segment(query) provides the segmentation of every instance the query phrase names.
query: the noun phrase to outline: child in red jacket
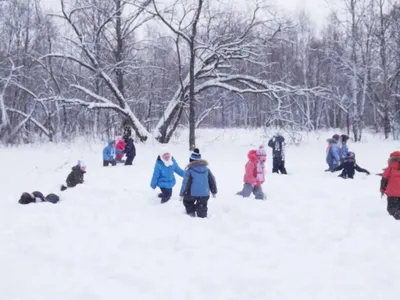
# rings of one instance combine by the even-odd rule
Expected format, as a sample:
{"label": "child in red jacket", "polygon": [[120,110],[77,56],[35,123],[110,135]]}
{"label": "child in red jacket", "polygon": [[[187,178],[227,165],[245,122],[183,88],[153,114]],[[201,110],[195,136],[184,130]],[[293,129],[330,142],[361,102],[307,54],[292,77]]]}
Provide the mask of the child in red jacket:
{"label": "child in red jacket", "polygon": [[118,136],[115,138],[116,142],[116,148],[117,152],[116,157],[116,162],[119,163],[124,163],[125,161],[121,159],[123,158],[126,145],[126,144],[122,137],[120,136]]}
{"label": "child in red jacket", "polygon": [[388,166],[382,175],[380,191],[382,196],[386,193],[387,199],[387,210],[396,220],[400,220],[400,151],[397,151],[390,154],[390,157],[388,161]]}
{"label": "child in red jacket", "polygon": [[253,150],[249,151],[248,156],[249,161],[247,163],[245,167],[244,184],[242,191],[238,192],[237,195],[244,197],[249,197],[252,192],[257,200],[265,200],[266,198],[261,186],[265,180],[265,170],[266,152],[263,146],[260,146],[258,150]]}

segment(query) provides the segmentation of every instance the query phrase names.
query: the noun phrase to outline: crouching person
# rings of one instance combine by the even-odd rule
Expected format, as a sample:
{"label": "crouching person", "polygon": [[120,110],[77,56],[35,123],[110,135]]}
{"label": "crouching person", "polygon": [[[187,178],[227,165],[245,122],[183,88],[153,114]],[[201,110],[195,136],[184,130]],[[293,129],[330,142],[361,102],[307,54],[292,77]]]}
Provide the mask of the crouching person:
{"label": "crouching person", "polygon": [[190,158],[190,162],[186,169],[180,193],[181,198],[185,207],[187,214],[193,217],[197,217],[206,219],[208,210],[208,201],[210,197],[210,191],[214,198],[217,193],[217,187],[215,178],[208,166],[207,161],[201,159],[201,155],[198,149],[195,149]]}
{"label": "crouching person", "polygon": [[347,178],[353,179],[356,171],[360,172],[365,173],[370,176],[370,172],[367,170],[362,168],[356,163],[355,156],[354,152],[348,152],[346,157],[342,163],[337,167],[334,170],[334,172],[338,171],[343,170],[341,174],[337,177],[340,177],[344,179],[349,179]]}
{"label": "crouching person", "polygon": [[84,175],[86,172],[86,166],[82,161],[78,161],[77,165],[72,168],[72,170],[69,175],[68,175],[66,180],[67,186],[63,185],[61,187],[61,191],[65,191],[68,188],[72,188],[79,184],[82,184],[84,181]]}
{"label": "crouching person", "polygon": [[49,202],[55,204],[59,202],[60,198],[56,195],[52,193],[49,194],[45,197],[42,192],[35,191],[31,193],[26,193],[26,192],[22,194],[19,200],[19,203],[22,204],[38,203],[43,202]]}
{"label": "crouching person", "polygon": [[382,175],[380,190],[382,196],[387,195],[387,210],[389,214],[393,216],[396,220],[400,220],[400,150],[395,152],[391,153],[390,157],[388,161],[388,166]]}
{"label": "crouching person", "polygon": [[115,141],[111,139],[108,139],[107,144],[107,145],[103,150],[103,166],[106,167],[110,165],[111,164],[112,166],[116,166],[116,154]]}

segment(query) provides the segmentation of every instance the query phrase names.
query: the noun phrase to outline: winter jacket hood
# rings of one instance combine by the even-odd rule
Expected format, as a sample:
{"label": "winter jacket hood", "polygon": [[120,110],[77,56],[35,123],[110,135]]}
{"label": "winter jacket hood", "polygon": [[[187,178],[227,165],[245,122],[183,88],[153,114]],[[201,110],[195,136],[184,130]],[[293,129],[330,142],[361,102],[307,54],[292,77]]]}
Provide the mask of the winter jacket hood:
{"label": "winter jacket hood", "polygon": [[400,152],[393,152],[394,155],[389,158],[388,164],[390,168],[400,170]]}
{"label": "winter jacket hood", "polygon": [[191,162],[190,162],[186,168],[186,170],[190,168],[200,167],[204,166],[202,167],[206,167],[208,166],[208,162],[205,160],[195,160]]}
{"label": "winter jacket hood", "polygon": [[328,141],[327,142],[331,144],[337,144],[338,142],[336,139],[330,138],[326,140]]}
{"label": "winter jacket hood", "polygon": [[257,159],[257,150],[250,150],[248,153],[248,159],[253,162],[257,161],[258,157]]}

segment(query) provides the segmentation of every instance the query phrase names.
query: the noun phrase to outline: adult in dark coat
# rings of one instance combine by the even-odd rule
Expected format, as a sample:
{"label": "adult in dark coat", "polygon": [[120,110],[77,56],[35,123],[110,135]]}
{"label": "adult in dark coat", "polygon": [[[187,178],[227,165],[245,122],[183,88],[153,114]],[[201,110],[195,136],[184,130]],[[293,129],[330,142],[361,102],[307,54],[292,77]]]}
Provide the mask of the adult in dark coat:
{"label": "adult in dark coat", "polygon": [[268,146],[272,148],[273,158],[273,168],[272,172],[275,173],[287,174],[287,171],[285,167],[285,141],[284,137],[279,134],[276,134],[273,138],[269,140],[268,145]]}

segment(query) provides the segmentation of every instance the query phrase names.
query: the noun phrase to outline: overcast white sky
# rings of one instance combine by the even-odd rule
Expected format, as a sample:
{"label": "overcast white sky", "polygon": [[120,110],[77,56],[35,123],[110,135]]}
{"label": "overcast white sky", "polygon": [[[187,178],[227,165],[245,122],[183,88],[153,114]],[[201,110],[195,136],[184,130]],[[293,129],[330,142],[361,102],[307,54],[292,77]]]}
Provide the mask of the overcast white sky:
{"label": "overcast white sky", "polygon": [[[319,29],[323,26],[326,19],[331,9],[340,7],[343,0],[271,0],[271,3],[281,8],[288,14],[293,13],[297,11],[303,10],[307,12],[313,21]],[[47,7],[52,9],[56,11],[60,9],[60,0],[42,0],[42,3]],[[241,2],[245,4],[247,0],[235,0]]]}

